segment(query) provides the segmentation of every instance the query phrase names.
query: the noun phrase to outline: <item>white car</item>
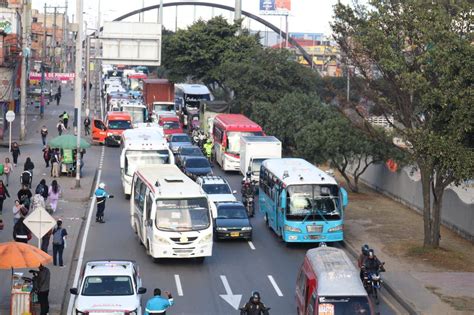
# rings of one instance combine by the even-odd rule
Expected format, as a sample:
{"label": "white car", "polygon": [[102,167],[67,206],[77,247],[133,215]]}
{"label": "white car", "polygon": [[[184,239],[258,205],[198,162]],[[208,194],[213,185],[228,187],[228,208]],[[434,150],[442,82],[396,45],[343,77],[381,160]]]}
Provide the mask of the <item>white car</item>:
{"label": "white car", "polygon": [[139,275],[139,269],[137,264],[133,261],[113,261],[102,260],[98,261],[90,261],[85,264],[79,284],[78,288],[71,288],[69,293],[76,295],[75,304],[75,310],[73,314],[90,314],[97,313],[138,315],[142,315],[141,299],[141,295],[146,293],[146,288],[141,287],[142,281]]}
{"label": "white car", "polygon": [[217,210],[216,203],[221,202],[236,202],[237,200],[234,194],[236,194],[236,191],[232,191],[231,188],[226,180],[220,176],[202,176],[197,178],[196,182],[201,186],[204,191],[208,196],[209,201],[212,201],[211,206],[212,214],[215,219],[217,216]]}

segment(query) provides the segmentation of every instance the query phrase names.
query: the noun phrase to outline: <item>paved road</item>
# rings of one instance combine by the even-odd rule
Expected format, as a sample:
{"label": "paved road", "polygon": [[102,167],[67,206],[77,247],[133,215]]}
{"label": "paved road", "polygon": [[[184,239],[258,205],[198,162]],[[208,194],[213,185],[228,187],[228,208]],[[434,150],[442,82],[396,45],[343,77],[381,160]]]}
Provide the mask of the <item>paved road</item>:
{"label": "paved road", "polygon": [[[223,281],[227,280],[233,293],[243,295],[241,305],[250,295],[252,290],[259,290],[265,303],[272,308],[271,314],[294,314],[296,310],[294,298],[296,274],[307,250],[314,246],[304,245],[288,247],[277,239],[273,233],[266,228],[262,217],[258,215],[252,219],[254,230],[254,237],[252,245],[245,241],[215,242],[212,258],[208,257],[202,265],[193,260],[174,259],[156,264],[146,255],[144,247],[140,245],[129,223],[129,202],[124,198],[121,184],[119,164],[119,148],[106,148],[101,181],[105,182],[115,198],[108,200],[105,214],[106,224],[92,222],[85,252],[84,261],[95,259],[134,259],[139,263],[144,286],[148,289],[142,304],[150,297],[154,287],[159,287],[173,292],[176,304],[170,310],[170,314],[238,314],[235,310],[218,295],[226,293]],[[241,178],[237,173],[230,174],[224,174],[234,190],[239,191]],[[382,302],[378,310],[383,314],[396,314],[388,304]],[[224,175],[219,168],[215,167],[215,174]],[[180,293],[179,285],[183,289]]]}

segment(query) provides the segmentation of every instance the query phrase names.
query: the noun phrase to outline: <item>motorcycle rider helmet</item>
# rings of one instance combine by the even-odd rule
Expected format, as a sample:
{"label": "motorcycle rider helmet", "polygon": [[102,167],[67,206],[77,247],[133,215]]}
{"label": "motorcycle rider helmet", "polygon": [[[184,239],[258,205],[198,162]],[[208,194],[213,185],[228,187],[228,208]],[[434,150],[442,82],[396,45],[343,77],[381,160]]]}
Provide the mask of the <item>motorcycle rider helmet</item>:
{"label": "motorcycle rider helmet", "polygon": [[259,303],[260,301],[260,295],[258,291],[253,291],[252,294],[252,298],[251,298],[253,303]]}
{"label": "motorcycle rider helmet", "polygon": [[369,259],[373,259],[375,258],[375,254],[373,249],[369,249],[368,253],[368,257]]}
{"label": "motorcycle rider helmet", "polygon": [[366,244],[362,246],[361,249],[363,255],[368,256],[368,253],[370,249],[368,245]]}
{"label": "motorcycle rider helmet", "polygon": [[101,189],[105,189],[105,183],[101,182],[102,183],[99,183],[98,187]]}

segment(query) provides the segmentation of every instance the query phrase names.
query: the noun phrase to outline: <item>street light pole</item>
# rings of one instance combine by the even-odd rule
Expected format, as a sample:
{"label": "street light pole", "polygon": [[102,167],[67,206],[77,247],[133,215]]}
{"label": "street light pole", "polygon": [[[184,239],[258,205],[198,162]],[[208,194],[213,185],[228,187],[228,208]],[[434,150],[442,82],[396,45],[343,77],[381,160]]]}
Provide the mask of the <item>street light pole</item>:
{"label": "street light pole", "polygon": [[75,113],[75,117],[77,137],[76,150],[77,150],[76,157],[76,181],[75,188],[80,188],[80,151],[81,129],[81,118],[82,102],[81,97],[82,93],[82,55],[83,33],[83,0],[76,0],[76,10],[77,28],[76,43],[75,48],[76,48],[75,71],[75,92],[74,97]]}
{"label": "street light pole", "polygon": [[[23,3],[21,19],[22,19],[22,57],[21,70],[20,93],[20,112],[21,116],[20,121],[20,139],[24,140],[26,133],[26,128],[25,124],[26,118],[26,99],[27,95],[26,91],[27,73],[27,63],[29,59],[27,55],[28,51],[28,46],[29,28],[31,19],[29,17],[29,10],[31,10],[31,2],[28,0]],[[9,125],[9,131],[11,135],[11,124],[11,122]],[[10,146],[11,144],[11,136],[10,137]]]}
{"label": "street light pole", "polygon": [[[90,47],[91,37],[90,35],[86,35],[86,40],[85,44],[86,44],[85,50],[86,48],[85,55],[85,61],[86,81],[86,96],[85,94],[86,102],[86,115],[88,115],[90,110],[90,78]],[[87,33],[87,29],[86,27],[86,31]]]}

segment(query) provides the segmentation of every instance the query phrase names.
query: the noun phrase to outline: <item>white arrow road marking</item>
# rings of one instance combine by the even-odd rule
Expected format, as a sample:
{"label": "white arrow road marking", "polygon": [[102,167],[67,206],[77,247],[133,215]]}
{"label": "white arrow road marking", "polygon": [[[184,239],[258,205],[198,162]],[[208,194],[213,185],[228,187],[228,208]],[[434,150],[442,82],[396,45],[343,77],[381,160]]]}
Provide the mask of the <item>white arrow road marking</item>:
{"label": "white arrow road marking", "polygon": [[227,294],[221,294],[220,297],[222,298],[228,303],[236,310],[238,309],[242,296],[243,295],[235,295],[233,294],[227,279],[225,275],[220,275],[221,280],[224,286],[226,293]]}
{"label": "white arrow road marking", "polygon": [[174,275],[177,291],[177,292],[179,296],[183,296],[183,291],[179,275],[177,274]]}
{"label": "white arrow road marking", "polygon": [[251,242],[253,241],[248,241],[248,244],[252,250],[255,250],[256,249],[253,243]]}
{"label": "white arrow road marking", "polygon": [[282,297],[283,295],[283,294],[277,284],[273,277],[274,276],[269,275],[267,276],[269,280],[274,288],[278,296]]}

